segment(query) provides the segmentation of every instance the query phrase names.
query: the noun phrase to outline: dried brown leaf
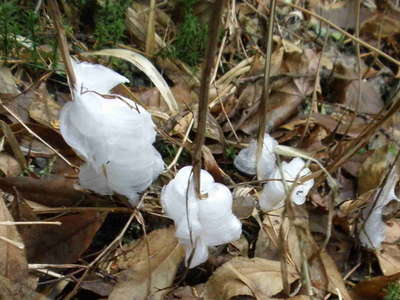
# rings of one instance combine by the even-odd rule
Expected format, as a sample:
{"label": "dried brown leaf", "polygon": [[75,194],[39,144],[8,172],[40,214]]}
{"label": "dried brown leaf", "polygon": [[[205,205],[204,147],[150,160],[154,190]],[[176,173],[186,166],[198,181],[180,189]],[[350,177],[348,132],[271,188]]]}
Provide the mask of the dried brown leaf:
{"label": "dried brown leaf", "polygon": [[[237,257],[218,268],[206,283],[204,300],[214,300],[216,299],[227,300],[233,297],[241,295],[255,296],[259,300],[264,300],[271,299],[272,296],[282,291],[282,277],[280,262],[258,258],[252,258]],[[289,268],[289,277],[288,279],[290,283],[298,278],[298,274]]]}
{"label": "dried brown leaf", "polygon": [[234,183],[230,176],[223,171],[219,166],[211,151],[207,146],[203,146],[202,149],[202,154],[204,162],[204,166],[207,171],[212,175],[217,182],[220,182],[229,185]]}
{"label": "dried brown leaf", "polygon": [[[35,288],[36,284],[34,278],[28,274],[28,266],[25,249],[20,249],[10,243],[0,239],[0,275],[6,277],[11,280],[31,288]],[[22,243],[22,239],[15,226],[10,226],[0,225],[0,236],[15,242]],[[14,221],[2,197],[0,197],[0,221]]]}
{"label": "dried brown leaf", "polygon": [[235,215],[240,218],[245,218],[250,217],[256,205],[256,201],[257,199],[255,195],[255,190],[253,187],[245,186],[239,186],[233,189],[233,206],[232,208]]}
{"label": "dried brown leaf", "polygon": [[31,287],[27,286],[22,282],[16,281],[12,281],[5,277],[0,274],[0,299],[15,300],[48,300],[52,299],[45,296],[34,291]]}
{"label": "dried brown leaf", "polygon": [[400,221],[396,219],[392,219],[386,223],[385,237],[385,241],[382,243],[381,248],[375,251],[376,256],[383,274],[386,276],[394,275],[395,273],[399,272],[400,268],[400,247],[399,243],[400,239]]}
{"label": "dried brown leaf", "polygon": [[0,170],[7,176],[16,176],[20,175],[22,170],[20,166],[20,165],[16,159],[8,154],[4,153],[0,153]]}
{"label": "dried brown leaf", "polygon": [[379,276],[369,279],[363,281],[359,283],[353,288],[353,292],[358,300],[370,300],[383,299],[384,294],[384,289],[392,282],[396,281],[400,279],[400,272],[397,273],[390,276]]}
{"label": "dried brown leaf", "polygon": [[26,245],[28,260],[31,263],[63,264],[76,262],[87,249],[90,245],[96,233],[102,224],[106,215],[103,213],[88,211],[88,212],[59,217],[51,220],[62,222],[61,226],[42,225],[38,226],[24,226],[20,231]]}
{"label": "dried brown leaf", "polygon": [[114,288],[109,298],[110,300],[129,299],[133,299],[138,300],[142,299],[161,300],[168,291],[174,280],[176,271],[184,256],[184,249],[178,242],[175,236],[175,231],[173,227],[157,230],[153,231],[148,235],[135,242],[123,249],[121,255],[119,255],[116,267],[124,270],[118,274],[118,283]]}
{"label": "dried brown leaf", "polygon": [[[343,28],[354,29],[356,25],[356,18],[354,17],[356,14],[356,6],[358,5],[358,1],[354,0],[340,1],[336,1],[329,4],[329,1],[312,0],[310,3],[310,7],[314,12],[323,17],[329,20],[335,24]],[[361,6],[361,14],[360,19],[363,20],[367,18],[371,14],[370,10],[363,6]]]}
{"label": "dried brown leaf", "polygon": [[374,151],[374,152],[371,156],[367,158],[360,168],[358,176],[358,194],[362,194],[366,192],[379,186],[381,182],[382,177],[387,171],[387,170],[394,158],[393,154],[388,150],[388,146],[384,146]]}
{"label": "dried brown leaf", "polygon": [[60,110],[60,105],[55,102],[50,96],[48,92],[44,83],[42,83],[37,90],[35,94],[36,94],[29,106],[29,114],[32,119],[41,124],[48,127],[53,128],[57,122]]}

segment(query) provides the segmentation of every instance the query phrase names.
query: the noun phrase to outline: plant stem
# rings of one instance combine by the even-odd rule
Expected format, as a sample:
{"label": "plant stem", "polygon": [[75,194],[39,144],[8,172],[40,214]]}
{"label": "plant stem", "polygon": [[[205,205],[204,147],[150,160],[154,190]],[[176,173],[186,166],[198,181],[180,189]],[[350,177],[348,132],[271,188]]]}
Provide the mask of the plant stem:
{"label": "plant stem", "polygon": [[57,33],[57,37],[60,48],[61,53],[65,66],[71,90],[73,90],[76,86],[76,78],[72,66],[71,59],[69,54],[69,50],[65,34],[65,30],[61,24],[61,14],[56,0],[49,0],[48,2],[49,10],[55,26]]}
{"label": "plant stem", "polygon": [[211,18],[211,24],[209,34],[208,47],[207,45],[205,65],[202,72],[199,101],[198,116],[198,122],[197,131],[194,143],[194,149],[192,157],[193,170],[194,174],[195,189],[198,196],[201,200],[200,185],[200,179],[201,161],[202,149],[205,139],[205,135],[207,116],[208,105],[209,89],[212,71],[219,35],[219,29],[221,22],[221,16],[224,8],[225,0],[216,0]]}
{"label": "plant stem", "polygon": [[265,61],[264,78],[263,95],[260,101],[259,108],[259,124],[257,142],[257,150],[256,154],[257,168],[257,178],[260,180],[264,178],[260,178],[260,170],[258,162],[260,159],[263,148],[265,131],[266,131],[266,125],[267,105],[269,98],[270,74],[271,66],[272,48],[273,32],[275,16],[276,6],[276,0],[272,0],[271,3],[269,20],[268,25],[268,35],[266,43],[266,54]]}

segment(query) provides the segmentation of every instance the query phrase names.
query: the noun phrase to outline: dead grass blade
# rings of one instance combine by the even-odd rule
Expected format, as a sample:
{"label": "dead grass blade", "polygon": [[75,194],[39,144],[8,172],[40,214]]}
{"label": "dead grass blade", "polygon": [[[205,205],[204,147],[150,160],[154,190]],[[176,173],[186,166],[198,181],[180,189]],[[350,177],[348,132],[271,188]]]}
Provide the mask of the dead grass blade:
{"label": "dead grass blade", "polygon": [[126,60],[134,65],[148,76],[153,83],[159,90],[164,100],[172,114],[176,114],[178,111],[178,105],[167,83],[164,79],[160,73],[150,61],[145,57],[140,54],[130,50],[122,49],[106,49],[98,51],[82,53],[85,55],[93,55],[110,56],[115,57]]}

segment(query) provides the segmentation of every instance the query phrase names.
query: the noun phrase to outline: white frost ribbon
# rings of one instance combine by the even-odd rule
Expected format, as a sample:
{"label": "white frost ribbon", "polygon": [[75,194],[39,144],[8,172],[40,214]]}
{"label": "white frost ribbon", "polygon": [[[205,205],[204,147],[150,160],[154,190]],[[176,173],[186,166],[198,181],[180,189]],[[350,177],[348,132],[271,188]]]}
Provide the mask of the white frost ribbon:
{"label": "white frost ribbon", "polygon": [[72,64],[76,78],[76,87],[72,92],[74,101],[65,104],[60,113],[60,127],[61,133],[66,142],[85,160],[85,164],[80,167],[79,182],[82,187],[96,192],[103,195],[109,195],[115,192],[126,196],[132,205],[136,205],[139,197],[139,193],[144,191],[162,171],[164,167],[161,156],[153,146],[156,134],[151,116],[145,109],[131,100],[119,95],[109,95],[111,89],[120,83],[129,82],[127,78],[102,65],[72,61]]}
{"label": "white frost ribbon", "polygon": [[188,166],[179,170],[175,178],[164,187],[161,193],[161,204],[167,216],[174,220],[176,227],[176,235],[180,242],[185,247],[186,255],[186,263],[192,268],[206,261],[208,257],[208,247],[228,243],[239,239],[241,234],[241,222],[232,214],[232,195],[229,189],[222,184],[216,183],[211,175],[206,170],[201,170],[200,180],[201,193],[207,195],[207,198],[200,200],[197,196],[194,187],[194,182],[192,174],[192,167]]}
{"label": "white frost ribbon", "polygon": [[[266,133],[264,137],[264,143],[259,163],[260,171],[260,175],[262,179],[267,179],[270,174],[275,170],[276,166],[276,161],[274,149],[279,143],[272,137]],[[256,157],[257,147],[257,141],[252,140],[247,148],[242,149],[239,153],[234,160],[234,166],[240,171],[246,174],[251,175],[255,175],[257,171]]]}
{"label": "white frost ribbon", "polygon": [[299,206],[304,203],[307,195],[314,183],[314,180],[312,179],[300,184],[297,184],[292,190],[291,187],[294,183],[293,181],[297,180],[304,176],[311,174],[311,170],[305,167],[305,162],[299,157],[292,159],[289,163],[283,162],[280,171],[277,167],[275,170],[270,176],[271,181],[268,181],[264,186],[260,196],[260,206],[262,210],[267,211],[278,209],[283,206],[286,196],[286,189],[281,174],[282,172],[287,185],[288,191],[291,191],[289,199]]}
{"label": "white frost ribbon", "polygon": [[391,200],[395,200],[400,201],[400,199],[396,196],[395,192],[395,188],[396,184],[399,179],[399,176],[396,171],[396,168],[393,168],[390,173],[388,177],[386,182],[381,191],[376,191],[380,195],[376,201],[372,203],[367,207],[363,209],[362,213],[363,219],[361,225],[361,229],[359,237],[361,244],[365,247],[372,249],[376,249],[380,247],[385,238],[385,234],[386,224],[382,221],[382,216],[384,208]]}

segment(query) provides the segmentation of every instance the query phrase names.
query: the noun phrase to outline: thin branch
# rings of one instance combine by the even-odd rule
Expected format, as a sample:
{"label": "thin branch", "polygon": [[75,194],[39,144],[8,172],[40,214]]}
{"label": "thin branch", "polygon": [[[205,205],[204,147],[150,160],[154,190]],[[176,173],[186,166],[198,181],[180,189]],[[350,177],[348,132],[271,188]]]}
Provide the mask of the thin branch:
{"label": "thin branch", "polygon": [[268,25],[268,35],[266,45],[266,54],[265,61],[264,78],[263,95],[260,102],[259,107],[259,123],[257,143],[256,162],[257,160],[257,178],[261,180],[260,175],[261,174],[260,169],[258,162],[260,159],[263,148],[264,142],[264,137],[266,129],[266,125],[267,105],[269,98],[270,75],[271,65],[272,50],[273,32],[275,17],[276,5],[276,0],[272,0],[271,3],[269,20]]}
{"label": "thin branch", "polygon": [[155,37],[155,11],[156,1],[154,0],[150,0],[150,8],[146,33],[145,50],[146,54],[151,57],[152,56],[154,51]]}
{"label": "thin branch", "polygon": [[307,118],[306,124],[299,143],[301,145],[308,131],[310,123],[312,113],[315,112],[319,112],[314,110],[317,108],[317,88],[319,84],[320,80],[320,72],[322,68],[322,59],[328,42],[329,34],[329,29],[328,27],[324,41],[324,42],[318,62],[317,71],[314,83],[313,91],[310,108]]}
{"label": "thin branch", "polygon": [[195,189],[198,196],[201,200],[200,185],[200,178],[201,162],[202,148],[205,140],[205,136],[208,106],[209,90],[212,71],[218,41],[220,24],[221,24],[221,18],[225,2],[225,0],[216,0],[214,6],[211,18],[211,24],[209,34],[209,38],[205,63],[202,73],[199,101],[198,116],[198,121],[197,132],[194,143],[194,149],[192,157],[193,171],[194,175]]}
{"label": "thin branch", "polygon": [[71,61],[67,42],[64,28],[61,24],[61,14],[56,0],[49,0],[48,3],[50,13],[57,31],[57,39],[59,44],[62,57],[65,65],[66,70],[71,90],[76,86],[76,78],[73,70]]}

